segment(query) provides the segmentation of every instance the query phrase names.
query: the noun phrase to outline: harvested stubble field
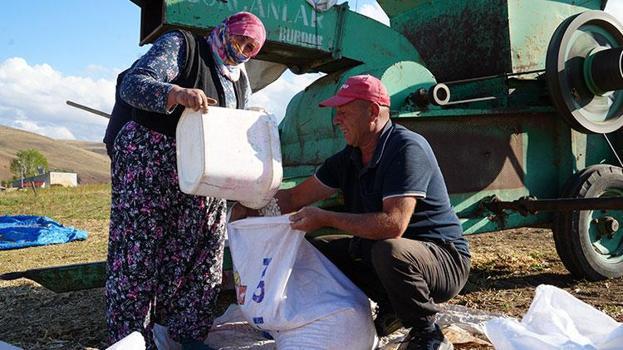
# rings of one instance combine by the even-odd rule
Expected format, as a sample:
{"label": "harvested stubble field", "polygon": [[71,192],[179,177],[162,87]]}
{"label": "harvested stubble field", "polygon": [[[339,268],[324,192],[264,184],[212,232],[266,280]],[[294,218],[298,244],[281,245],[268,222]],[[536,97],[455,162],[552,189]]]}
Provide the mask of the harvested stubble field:
{"label": "harvested stubble field", "polygon": [[[550,284],[563,288],[582,300],[605,312],[619,321],[623,321],[623,279],[598,282],[576,281],[568,274],[556,254],[551,232],[548,228],[521,228],[469,237],[473,255],[473,266],[469,282],[460,295],[451,302],[485,311],[521,317],[527,310],[534,295],[534,288],[540,284]],[[23,280],[0,281],[0,340],[28,349],[70,349],[103,348],[107,347],[103,289],[56,294],[31,281]],[[0,252],[0,274],[10,272],[42,267],[104,260],[106,256],[110,187],[106,185],[89,185],[71,189],[54,188],[47,190],[0,193],[0,215],[23,214],[46,215],[65,225],[87,230],[90,237],[85,241],[60,245]],[[224,307],[234,298],[227,293],[220,304]]]}

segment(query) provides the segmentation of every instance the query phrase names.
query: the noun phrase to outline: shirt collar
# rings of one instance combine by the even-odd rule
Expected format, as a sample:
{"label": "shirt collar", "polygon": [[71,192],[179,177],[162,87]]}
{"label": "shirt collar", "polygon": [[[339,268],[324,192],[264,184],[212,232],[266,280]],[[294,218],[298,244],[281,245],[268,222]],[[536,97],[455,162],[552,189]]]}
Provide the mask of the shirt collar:
{"label": "shirt collar", "polygon": [[392,121],[388,120],[381,132],[378,143],[375,149],[374,155],[372,159],[368,165],[369,168],[373,168],[378,165],[384,153],[389,136],[393,127]]}

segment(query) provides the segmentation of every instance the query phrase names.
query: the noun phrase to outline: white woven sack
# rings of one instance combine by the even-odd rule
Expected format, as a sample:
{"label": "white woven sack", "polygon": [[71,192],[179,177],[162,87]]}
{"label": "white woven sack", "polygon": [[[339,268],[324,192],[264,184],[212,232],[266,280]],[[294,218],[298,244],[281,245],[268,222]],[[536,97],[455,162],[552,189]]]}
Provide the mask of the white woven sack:
{"label": "white woven sack", "polygon": [[288,216],[248,218],[228,224],[229,243],[233,261],[236,289],[239,304],[247,321],[256,328],[274,331],[286,330],[301,327],[316,320],[346,309],[365,310],[360,314],[371,319],[368,299],[341,271],[304,239],[304,232],[291,229]]}

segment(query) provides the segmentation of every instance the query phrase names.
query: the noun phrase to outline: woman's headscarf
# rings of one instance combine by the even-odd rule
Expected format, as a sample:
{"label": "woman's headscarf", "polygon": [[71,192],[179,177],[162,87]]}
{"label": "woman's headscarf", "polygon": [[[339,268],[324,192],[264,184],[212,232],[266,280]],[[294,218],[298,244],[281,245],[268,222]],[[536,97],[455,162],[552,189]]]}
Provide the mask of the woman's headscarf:
{"label": "woman's headscarf", "polygon": [[[237,81],[240,76],[240,69],[239,65],[246,62],[257,54],[265,42],[266,36],[266,32],[263,24],[259,18],[251,13],[247,12],[239,12],[227,18],[212,30],[208,39],[212,49],[216,65],[220,72],[231,81]],[[232,35],[239,35],[249,37],[255,40],[258,44],[250,55],[246,56],[235,47],[230,39]]]}

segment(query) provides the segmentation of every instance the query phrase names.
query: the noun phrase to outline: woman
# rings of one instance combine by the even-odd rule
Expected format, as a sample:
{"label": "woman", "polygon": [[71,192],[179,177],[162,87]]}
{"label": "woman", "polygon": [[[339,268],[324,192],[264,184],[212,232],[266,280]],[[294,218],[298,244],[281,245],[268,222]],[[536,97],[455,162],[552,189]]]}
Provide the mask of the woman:
{"label": "woman", "polygon": [[266,35],[262,22],[251,13],[240,12],[226,19],[205,37],[193,35],[186,31],[176,30],[164,34],[155,41],[151,49],[127,71],[120,86],[120,97],[132,107],[131,119],[115,137],[112,152],[112,196],[108,259],[108,276],[106,285],[107,317],[111,341],[115,342],[134,331],[141,331],[149,348],[155,348],[151,331],[155,322],[166,326],[171,338],[181,343],[183,349],[205,349],[203,344],[214,318],[214,309],[221,282],[225,223],[225,200],[184,194],[179,189],[176,165],[175,127],[184,108],[207,110],[208,105],[217,103],[223,107],[243,109],[251,93],[248,80],[242,68],[244,62],[255,56],[263,45]]}

